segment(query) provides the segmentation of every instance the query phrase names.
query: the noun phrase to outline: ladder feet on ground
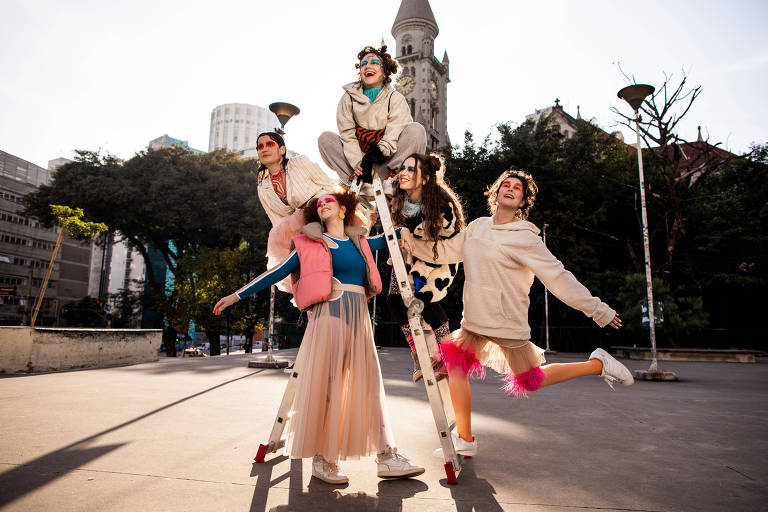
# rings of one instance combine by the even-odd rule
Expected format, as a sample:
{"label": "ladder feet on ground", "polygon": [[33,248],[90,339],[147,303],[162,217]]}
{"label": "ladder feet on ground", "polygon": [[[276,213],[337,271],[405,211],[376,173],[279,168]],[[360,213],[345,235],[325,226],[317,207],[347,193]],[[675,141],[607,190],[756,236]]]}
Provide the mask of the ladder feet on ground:
{"label": "ladder feet on ground", "polygon": [[260,444],[256,457],[254,459],[255,462],[260,463],[264,463],[265,461],[265,457],[269,448],[269,444]]}
{"label": "ladder feet on ground", "polygon": [[452,462],[447,462],[444,464],[447,480],[447,484],[454,485],[458,484],[458,482],[454,469]]}

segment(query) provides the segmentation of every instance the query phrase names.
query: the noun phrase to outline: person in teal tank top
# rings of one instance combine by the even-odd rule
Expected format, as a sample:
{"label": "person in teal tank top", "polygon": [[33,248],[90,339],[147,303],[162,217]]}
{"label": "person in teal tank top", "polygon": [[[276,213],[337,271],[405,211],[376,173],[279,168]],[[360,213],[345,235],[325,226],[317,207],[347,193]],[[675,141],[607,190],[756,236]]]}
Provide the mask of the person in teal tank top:
{"label": "person in teal tank top", "polygon": [[[312,475],[330,484],[346,484],[349,478],[339,469],[338,461],[376,454],[377,474],[380,478],[405,478],[423,474],[424,468],[411,464],[407,458],[398,453],[387,410],[382,378],[367,306],[370,284],[379,284],[377,292],[381,290],[381,280],[375,265],[369,264],[370,252],[387,247],[383,236],[366,238],[350,222],[359,200],[352,193],[342,192],[321,194],[314,205],[305,209],[308,226],[322,226],[317,235],[319,242],[327,245],[332,268],[332,290],[327,300],[320,301],[309,308],[310,316],[295,365],[299,375],[295,397],[286,427],[288,452],[292,458],[313,458]],[[219,300],[214,307],[214,314],[219,315],[228,307],[241,299],[266,288],[293,272],[301,273],[301,255],[294,250],[284,262],[261,275],[234,293]],[[370,247],[370,251],[365,251],[364,243]]]}

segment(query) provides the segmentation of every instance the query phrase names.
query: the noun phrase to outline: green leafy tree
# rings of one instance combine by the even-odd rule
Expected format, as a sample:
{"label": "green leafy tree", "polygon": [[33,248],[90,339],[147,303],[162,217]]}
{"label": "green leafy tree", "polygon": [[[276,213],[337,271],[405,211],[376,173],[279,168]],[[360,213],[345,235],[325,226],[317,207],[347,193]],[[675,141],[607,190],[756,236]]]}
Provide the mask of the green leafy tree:
{"label": "green leafy tree", "polygon": [[[703,299],[701,295],[688,295],[689,290],[684,286],[674,287],[659,276],[653,279],[654,301],[663,305],[663,310],[657,313],[664,319],[659,325],[658,332],[660,340],[665,340],[671,347],[679,347],[695,333],[708,325],[708,316],[704,309]],[[641,306],[646,297],[646,280],[644,273],[630,273],[625,276],[623,285],[619,290],[618,299],[621,315],[624,320],[624,328],[639,339],[647,337],[647,327],[641,327]]]}
{"label": "green leafy tree", "polygon": [[52,272],[55,260],[63,239],[63,235],[66,230],[72,238],[83,240],[91,238],[99,233],[107,230],[107,226],[103,223],[91,222],[87,222],[82,219],[84,212],[82,208],[72,208],[68,206],[50,204],[48,210],[50,214],[61,228],[57,240],[55,244],[45,277],[43,281],[33,308],[30,322],[30,326],[33,327],[44,298],[47,285]]}
{"label": "green leafy tree", "polygon": [[750,343],[755,348],[761,348],[758,340],[764,330],[762,319],[765,291],[768,287],[768,205],[765,199],[768,195],[768,144],[753,146],[747,158],[733,161],[700,180],[697,194],[692,197],[687,210],[690,244],[689,254],[692,282],[702,290],[706,307],[714,326],[736,334],[727,338],[729,345],[743,346]]}
{"label": "green leafy tree", "polygon": [[[234,153],[221,150],[199,156],[179,147],[143,151],[127,161],[86,151],[79,152],[76,160],[58,169],[51,184],[42,186],[25,198],[28,214],[33,215],[50,225],[53,219],[46,207],[53,200],[85,208],[92,219],[108,224],[113,233],[124,239],[142,254],[147,268],[146,278],[158,307],[175,322],[168,330],[166,347],[171,354],[170,338],[176,335],[171,331],[179,321],[193,315],[179,311],[180,307],[193,308],[189,302],[166,299],[165,279],[152,265],[149,255],[150,248],[159,251],[174,277],[179,263],[188,254],[196,254],[202,249],[234,249],[245,239],[257,247],[266,241],[269,224],[257,198],[257,163],[253,160],[242,160]],[[264,268],[263,258],[256,268]],[[218,337],[210,344],[218,346]]]}
{"label": "green leafy tree", "polygon": [[[110,297],[114,305],[114,309],[112,312],[112,326],[118,328],[128,328],[133,326],[134,322],[141,310],[143,296],[142,292],[127,288],[122,288],[115,294]],[[136,283],[138,289],[143,289],[143,279]]]}

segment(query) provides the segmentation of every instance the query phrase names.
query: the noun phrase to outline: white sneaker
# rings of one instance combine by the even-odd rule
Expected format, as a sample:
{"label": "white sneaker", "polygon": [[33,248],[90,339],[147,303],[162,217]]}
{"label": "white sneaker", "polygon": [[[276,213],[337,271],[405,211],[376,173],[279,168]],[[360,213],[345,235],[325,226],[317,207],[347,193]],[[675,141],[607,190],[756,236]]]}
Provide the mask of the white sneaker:
{"label": "white sneaker", "polygon": [[345,484],[349,482],[347,475],[341,472],[337,464],[326,460],[320,455],[314,455],[312,463],[312,476],[313,476],[329,484]]}
{"label": "white sneaker", "polygon": [[613,382],[619,382],[627,387],[634,383],[634,379],[631,372],[621,363],[600,347],[592,352],[589,359],[597,359],[601,361],[604,366],[600,375],[613,390]]}
{"label": "white sneaker", "polygon": [[376,460],[377,464],[377,476],[380,478],[406,478],[420,475],[425,472],[424,468],[410,464],[407,458],[401,455],[397,454],[396,449],[390,449],[378,455]]}
{"label": "white sneaker", "polygon": [[[471,457],[476,455],[478,444],[477,438],[475,435],[473,442],[468,442],[460,437],[455,430],[451,432],[451,435],[455,451],[459,455],[467,456]],[[442,448],[439,448],[433,452],[433,455],[439,458],[444,458]]]}

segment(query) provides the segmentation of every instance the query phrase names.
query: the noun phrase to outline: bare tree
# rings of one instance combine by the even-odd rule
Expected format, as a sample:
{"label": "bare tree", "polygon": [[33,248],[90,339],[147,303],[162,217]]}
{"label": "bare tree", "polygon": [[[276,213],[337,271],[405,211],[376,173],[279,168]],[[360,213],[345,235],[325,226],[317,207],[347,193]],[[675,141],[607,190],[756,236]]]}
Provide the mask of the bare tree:
{"label": "bare tree", "polygon": [[[640,106],[639,135],[648,149],[648,160],[659,172],[665,186],[663,190],[651,193],[664,208],[658,225],[654,226],[654,231],[664,229],[666,244],[663,261],[657,268],[663,272],[668,272],[675,262],[675,256],[681,237],[685,236],[685,202],[690,196],[698,179],[737,157],[731,153],[720,148],[721,142],[713,144],[702,138],[700,130],[697,141],[691,142],[679,136],[677,131],[679,123],[689,112],[702,91],[701,85],[689,86],[687,74],[683,71],[681,80],[675,81],[673,75],[664,74],[664,83]],[[634,130],[634,118],[612,106],[611,111],[619,117],[618,123]],[[634,76],[629,76],[621,70],[628,82],[635,83]]]}

